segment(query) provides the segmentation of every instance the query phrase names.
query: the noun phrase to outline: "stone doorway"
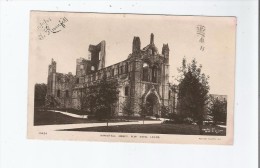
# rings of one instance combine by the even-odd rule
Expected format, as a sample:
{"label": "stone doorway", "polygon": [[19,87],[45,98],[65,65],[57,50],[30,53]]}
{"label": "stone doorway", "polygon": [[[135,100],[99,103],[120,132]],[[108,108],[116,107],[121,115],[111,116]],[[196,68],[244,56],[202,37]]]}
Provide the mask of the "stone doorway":
{"label": "stone doorway", "polygon": [[149,116],[155,116],[156,114],[161,115],[159,114],[160,106],[159,101],[157,96],[153,93],[152,93],[148,95],[146,99],[146,102],[145,102],[148,112],[147,116],[148,115]]}

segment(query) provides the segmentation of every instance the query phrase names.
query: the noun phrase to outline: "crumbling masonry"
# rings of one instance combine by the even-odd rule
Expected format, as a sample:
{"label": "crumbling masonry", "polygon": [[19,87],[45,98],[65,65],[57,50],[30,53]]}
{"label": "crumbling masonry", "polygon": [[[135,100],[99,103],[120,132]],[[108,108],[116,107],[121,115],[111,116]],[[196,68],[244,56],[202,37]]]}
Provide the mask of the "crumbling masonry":
{"label": "crumbling masonry", "polygon": [[[72,73],[64,74],[56,72],[56,63],[53,59],[49,66],[47,90],[47,99],[54,99],[55,101],[51,101],[56,107],[80,109],[81,107],[80,98],[81,100],[82,89],[94,82],[101,79],[104,74],[106,73],[108,79],[114,78],[118,79],[120,92],[118,101],[116,105],[115,111],[117,115],[122,115],[122,105],[126,97],[131,97],[131,105],[135,112],[135,115],[139,115],[139,110],[140,104],[149,105],[151,110],[149,115],[153,116],[156,114],[161,115],[160,108],[162,105],[169,107],[170,111],[176,113],[177,99],[177,95],[175,87],[171,86],[169,82],[169,48],[168,44],[163,44],[162,51],[160,54],[154,43],[154,35],[151,33],[150,42],[145,48],[141,49],[141,42],[139,37],[133,37],[132,53],[130,53],[126,60],[107,67],[105,67],[106,45],[105,40],[96,45],[89,45],[89,54],[87,58],[79,58],[76,62],[76,75],[72,75]],[[50,101],[46,101],[47,104]]]}

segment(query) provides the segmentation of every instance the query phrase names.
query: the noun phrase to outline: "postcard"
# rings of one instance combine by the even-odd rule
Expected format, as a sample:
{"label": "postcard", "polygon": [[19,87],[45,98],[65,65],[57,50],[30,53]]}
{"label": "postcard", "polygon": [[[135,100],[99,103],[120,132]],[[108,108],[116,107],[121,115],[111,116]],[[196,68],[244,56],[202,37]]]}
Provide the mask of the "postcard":
{"label": "postcard", "polygon": [[236,17],[156,15],[61,12],[36,11],[30,11],[30,27],[28,97],[28,139],[45,139],[115,142],[150,143],[187,144],[206,144],[233,145],[234,114],[235,68],[236,42]]}

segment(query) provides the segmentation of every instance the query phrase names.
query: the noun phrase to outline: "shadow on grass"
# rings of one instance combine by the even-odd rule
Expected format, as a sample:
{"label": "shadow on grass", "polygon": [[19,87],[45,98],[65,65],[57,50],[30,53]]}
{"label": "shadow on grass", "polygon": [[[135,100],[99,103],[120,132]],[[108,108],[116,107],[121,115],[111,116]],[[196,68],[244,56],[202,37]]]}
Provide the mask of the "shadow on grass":
{"label": "shadow on grass", "polygon": [[[72,124],[91,123],[106,123],[106,121],[101,121],[93,119],[79,118],[75,118],[61,113],[57,112],[48,111],[43,109],[35,109],[34,112],[34,124],[35,126],[40,125],[53,125],[68,124]],[[118,120],[110,120],[109,123],[124,122],[130,122],[132,121]]]}
{"label": "shadow on grass", "polygon": [[[132,125],[128,125],[108,126],[91,127],[83,128],[79,128],[63,130],[58,130],[61,131],[74,131],[93,132],[109,132],[128,133],[138,133],[157,134],[171,134],[190,135],[199,135],[200,131],[199,132],[199,127],[195,125],[173,124],[130,124]],[[203,135],[216,135],[223,136],[226,134],[222,134],[206,133]]]}
{"label": "shadow on grass", "polygon": [[[53,112],[42,110],[35,110],[34,113],[34,125],[52,125],[65,124],[69,124],[86,123],[91,122],[93,123],[94,121],[87,120],[88,119],[78,118],[74,118],[70,116],[65,115],[57,112]],[[95,121],[95,122],[99,122],[97,121]]]}

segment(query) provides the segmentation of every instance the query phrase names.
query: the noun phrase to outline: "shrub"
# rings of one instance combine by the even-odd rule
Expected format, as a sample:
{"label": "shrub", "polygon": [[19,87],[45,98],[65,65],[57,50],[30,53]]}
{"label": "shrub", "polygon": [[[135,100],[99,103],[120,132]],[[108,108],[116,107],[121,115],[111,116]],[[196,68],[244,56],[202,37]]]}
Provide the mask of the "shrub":
{"label": "shrub", "polygon": [[167,117],[169,113],[169,108],[163,105],[162,107],[161,105],[161,117],[163,118],[167,118]]}
{"label": "shrub", "polygon": [[183,123],[183,117],[180,115],[175,114],[177,113],[169,113],[168,116],[168,118],[176,123],[180,124]]}
{"label": "shrub", "polygon": [[173,120],[165,120],[164,119],[163,124],[178,124]]}
{"label": "shrub", "polygon": [[195,121],[191,118],[189,117],[187,117],[183,119],[183,123],[188,124],[193,124],[194,122]]}

